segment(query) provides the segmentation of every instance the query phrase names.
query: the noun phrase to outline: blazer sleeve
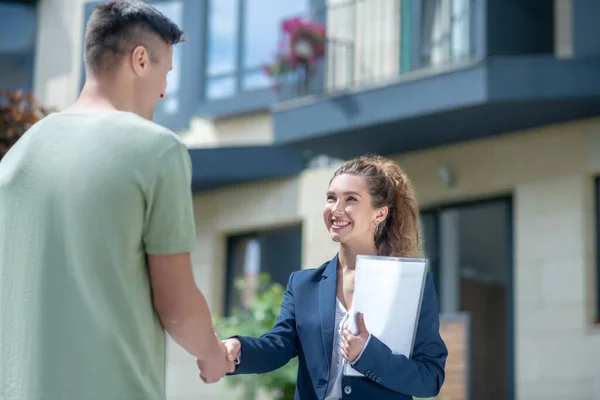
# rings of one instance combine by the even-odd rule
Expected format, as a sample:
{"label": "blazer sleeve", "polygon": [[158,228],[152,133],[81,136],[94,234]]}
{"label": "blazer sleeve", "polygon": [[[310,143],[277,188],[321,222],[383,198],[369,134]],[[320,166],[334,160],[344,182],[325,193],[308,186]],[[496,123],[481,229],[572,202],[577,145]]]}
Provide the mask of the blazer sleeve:
{"label": "blazer sleeve", "polygon": [[393,391],[420,398],[436,397],[439,393],[445,378],[445,366],[448,352],[439,332],[440,321],[439,323],[438,301],[431,275],[428,272],[426,280],[413,351],[410,359],[403,355],[394,355],[388,346],[372,335],[360,358],[354,363],[353,368],[375,382]]}
{"label": "blazer sleeve", "polygon": [[277,369],[283,366],[291,359],[297,355],[297,336],[295,318],[295,307],[293,291],[293,279],[295,272],[293,272],[288,281],[287,287],[281,307],[280,314],[277,318],[274,326],[269,332],[257,338],[246,336],[234,336],[241,342],[241,357],[240,362],[235,371],[229,375],[246,374],[257,374],[266,373]]}

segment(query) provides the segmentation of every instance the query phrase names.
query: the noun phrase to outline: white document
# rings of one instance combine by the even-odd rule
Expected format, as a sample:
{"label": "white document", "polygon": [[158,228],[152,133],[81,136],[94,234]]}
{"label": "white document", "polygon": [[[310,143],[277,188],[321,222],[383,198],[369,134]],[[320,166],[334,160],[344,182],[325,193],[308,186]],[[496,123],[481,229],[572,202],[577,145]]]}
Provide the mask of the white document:
{"label": "white document", "polygon": [[[420,310],[427,270],[427,260],[416,258],[400,258],[376,256],[366,256],[358,255],[356,262],[356,271],[353,304],[353,319],[351,330],[356,334],[356,315],[363,312],[366,327],[371,335],[375,336],[389,347],[393,354],[400,354],[410,357],[412,352]],[[344,374],[351,376],[365,376],[356,370],[347,362],[344,369]]]}

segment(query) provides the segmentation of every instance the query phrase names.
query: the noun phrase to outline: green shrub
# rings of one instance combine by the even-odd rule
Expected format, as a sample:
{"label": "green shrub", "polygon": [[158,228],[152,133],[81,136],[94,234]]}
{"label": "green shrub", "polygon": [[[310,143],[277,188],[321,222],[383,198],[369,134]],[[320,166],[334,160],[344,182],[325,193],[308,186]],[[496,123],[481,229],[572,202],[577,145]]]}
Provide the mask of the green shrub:
{"label": "green shrub", "polygon": [[[257,337],[267,332],[272,328],[279,313],[285,290],[281,285],[271,282],[268,274],[260,274],[257,296],[247,309],[235,308],[229,317],[215,318],[215,328],[222,339],[236,335]],[[297,358],[294,358],[283,367],[266,374],[254,375],[240,375],[225,378],[225,384],[231,388],[241,389],[242,399],[247,400],[254,400],[259,391],[269,392],[274,400],[293,400],[295,390],[298,365]],[[246,287],[246,282],[241,278],[235,282],[236,290],[242,293]]]}

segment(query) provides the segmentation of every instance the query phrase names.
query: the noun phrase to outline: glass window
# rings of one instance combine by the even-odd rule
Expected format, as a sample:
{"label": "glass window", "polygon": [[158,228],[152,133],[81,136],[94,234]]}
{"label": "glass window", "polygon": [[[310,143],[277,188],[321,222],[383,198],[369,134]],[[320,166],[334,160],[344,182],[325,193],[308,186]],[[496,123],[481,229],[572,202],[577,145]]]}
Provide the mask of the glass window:
{"label": "glass window", "polygon": [[308,11],[308,0],[219,0],[210,2],[209,6],[205,97],[209,100],[229,98],[241,91],[267,88],[271,83],[262,70],[262,65],[270,62],[277,48],[280,37],[280,22],[289,17],[306,15]]}
{"label": "glass window", "polygon": [[12,90],[21,89],[30,92],[33,88],[33,82],[36,35],[36,10],[35,5],[0,2],[0,88]]}
{"label": "glass window", "polygon": [[210,76],[229,74],[234,73],[236,66],[236,57],[238,34],[238,28],[239,0],[220,0],[211,2],[209,12],[209,27],[208,44],[207,71]]}
{"label": "glass window", "polygon": [[206,97],[211,100],[215,100],[230,97],[235,93],[236,89],[235,79],[234,79],[236,68],[236,56],[238,45],[239,5],[239,0],[221,0],[210,2],[208,24],[208,41]]}
{"label": "glass window", "polygon": [[[290,275],[294,271],[301,269],[302,231],[301,225],[243,235],[231,236],[228,241],[228,252],[226,286],[226,297],[225,312],[228,316],[234,308],[249,306],[257,294],[260,273],[268,273],[272,282],[278,283],[285,287]],[[244,280],[245,286],[242,293],[235,288],[235,281],[241,278]]]}
{"label": "glass window", "polygon": [[471,35],[470,0],[424,0],[422,4],[423,12],[422,34],[423,40],[421,52],[422,63],[427,66],[435,66],[447,64],[467,59],[471,53]]}

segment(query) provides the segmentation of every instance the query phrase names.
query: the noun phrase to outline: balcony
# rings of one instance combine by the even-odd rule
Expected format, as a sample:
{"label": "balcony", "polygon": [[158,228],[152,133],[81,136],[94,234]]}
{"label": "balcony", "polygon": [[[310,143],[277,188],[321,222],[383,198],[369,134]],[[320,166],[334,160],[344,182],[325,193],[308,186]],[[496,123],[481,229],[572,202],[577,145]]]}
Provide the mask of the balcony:
{"label": "balcony", "polygon": [[575,57],[558,60],[554,55],[554,2],[535,0],[526,2],[495,0],[330,0],[324,10],[315,15],[327,25],[326,54],[313,75],[298,71],[288,75],[280,86],[277,103],[273,111],[276,144],[341,158],[346,158],[369,152],[384,154],[411,151],[594,115],[600,113],[600,81],[596,77],[600,64],[600,57]]}

